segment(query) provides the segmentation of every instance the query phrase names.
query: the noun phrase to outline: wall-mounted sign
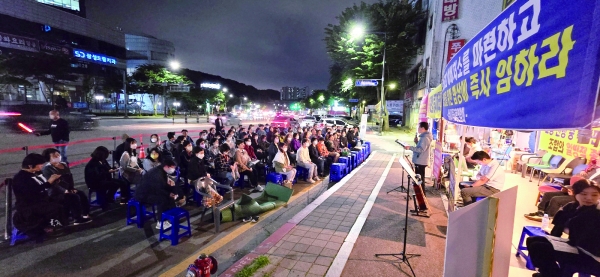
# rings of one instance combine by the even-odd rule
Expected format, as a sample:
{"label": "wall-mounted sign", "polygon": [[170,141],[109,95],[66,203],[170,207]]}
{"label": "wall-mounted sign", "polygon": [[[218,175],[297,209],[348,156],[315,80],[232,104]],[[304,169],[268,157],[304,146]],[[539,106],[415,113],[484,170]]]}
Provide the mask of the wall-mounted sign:
{"label": "wall-mounted sign", "polygon": [[442,18],[442,22],[444,22],[458,19],[459,5],[459,0],[443,0]]}
{"label": "wall-mounted sign", "polygon": [[41,51],[54,54],[57,53],[67,55],[71,55],[71,48],[59,45],[49,43],[40,41],[39,43],[39,47]]}
{"label": "wall-mounted sign", "polygon": [[448,42],[447,60],[446,63],[450,62],[450,61],[460,50],[464,45],[465,43],[465,39],[458,39],[456,40],[452,40]]}
{"label": "wall-mounted sign", "polygon": [[116,65],[117,63],[116,59],[112,57],[107,56],[79,49],[74,49],[73,54],[74,57],[98,63],[107,64],[112,64]]}
{"label": "wall-mounted sign", "polygon": [[221,89],[221,84],[215,83],[201,83],[201,88],[216,89],[218,90]]}
{"label": "wall-mounted sign", "polygon": [[4,33],[0,33],[0,47],[4,47],[28,51],[37,52],[39,51],[38,44],[37,40],[29,38]]}

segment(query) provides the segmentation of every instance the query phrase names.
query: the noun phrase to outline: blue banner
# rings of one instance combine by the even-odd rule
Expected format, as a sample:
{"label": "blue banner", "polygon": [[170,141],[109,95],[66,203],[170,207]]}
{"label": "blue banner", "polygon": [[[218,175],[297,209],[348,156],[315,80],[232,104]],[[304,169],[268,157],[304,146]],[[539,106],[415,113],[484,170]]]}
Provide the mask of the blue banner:
{"label": "blue banner", "polygon": [[600,0],[517,0],[467,43],[449,62],[444,72],[442,97],[444,118],[452,122],[465,125],[512,129],[559,129],[583,127],[591,123],[597,95],[600,69]]}

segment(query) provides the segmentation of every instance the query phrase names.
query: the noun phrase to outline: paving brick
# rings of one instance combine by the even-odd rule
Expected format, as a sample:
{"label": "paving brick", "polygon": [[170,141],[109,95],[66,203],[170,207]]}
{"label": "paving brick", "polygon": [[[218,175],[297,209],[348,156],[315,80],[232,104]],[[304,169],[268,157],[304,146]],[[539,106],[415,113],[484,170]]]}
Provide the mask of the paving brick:
{"label": "paving brick", "polygon": [[269,261],[270,259],[270,264],[277,266],[281,261],[284,258],[279,256],[273,255],[268,255]]}
{"label": "paving brick", "polygon": [[329,239],[330,239],[332,235],[326,234],[319,234],[316,239],[318,240],[329,241]]}
{"label": "paving brick", "polygon": [[319,255],[321,256],[330,257],[335,257],[337,255],[338,251],[339,250],[328,249],[330,248],[324,248]]}
{"label": "paving brick", "polygon": [[298,270],[294,270],[292,269],[288,275],[288,277],[304,277],[306,276],[307,272]]}
{"label": "paving brick", "polygon": [[280,247],[280,248],[285,249],[292,250],[296,243],[291,242],[287,241],[285,241]]}
{"label": "paving brick", "polygon": [[318,275],[322,276],[325,275],[328,269],[328,267],[320,265],[314,265],[310,268],[309,273]]}
{"label": "paving brick", "polygon": [[341,223],[340,222],[339,226],[351,227],[356,222],[354,221],[345,221]]}
{"label": "paving brick", "polygon": [[323,228],[315,227],[314,226],[310,228],[309,231],[306,232],[310,233],[319,233],[323,230],[321,229]]}
{"label": "paving brick", "polygon": [[311,254],[317,255],[321,254],[321,252],[325,249],[324,247],[314,246],[311,245],[306,251],[306,253]]}
{"label": "paving brick", "polygon": [[305,262],[309,263],[314,264],[317,258],[317,255],[315,254],[310,254],[304,253],[301,257],[300,255],[299,261]]}
{"label": "paving brick", "polygon": [[329,242],[342,243],[343,243],[345,239],[341,237],[336,236],[332,236],[329,240]]}
{"label": "paving brick", "polygon": [[334,234],[334,230],[327,229],[323,229],[320,234],[329,234],[333,235]]}
{"label": "paving brick", "polygon": [[302,237],[294,235],[291,235],[283,240],[290,242],[295,243],[299,242]]}
{"label": "paving brick", "polygon": [[309,232],[311,233],[306,233],[304,237],[307,238],[315,239],[318,235],[321,232]]}
{"label": "paving brick", "polygon": [[293,228],[301,230],[306,230],[306,231],[310,229],[310,226],[304,226],[300,224],[296,226]]}
{"label": "paving brick", "polygon": [[291,233],[292,235],[303,236],[304,236],[304,233],[305,235],[307,231],[305,230],[296,229],[294,228]]}
{"label": "paving brick", "polygon": [[318,222],[313,225],[315,227],[321,228],[325,228],[326,225],[327,227],[327,223],[323,222]]}
{"label": "paving brick", "polygon": [[[313,225],[317,222],[316,221],[308,220],[303,220],[300,224],[299,226],[306,227],[310,227],[315,226]],[[307,230],[302,230],[305,231]]]}
{"label": "paving brick", "polygon": [[329,224],[336,224],[338,225],[343,221],[339,220],[335,220],[333,219],[329,221]]}
{"label": "paving brick", "polygon": [[311,244],[307,244],[299,243],[297,244],[296,244],[292,250],[297,251],[303,253],[307,250],[310,245]]}
{"label": "paving brick", "polygon": [[332,242],[328,242],[326,246],[325,247],[325,248],[332,249],[336,250],[336,251],[340,249],[342,244],[343,243]]}
{"label": "paving brick", "polygon": [[292,269],[294,265],[295,265],[297,261],[287,258],[283,258],[279,264],[278,267],[280,267],[288,269]]}
{"label": "paving brick", "polygon": [[299,261],[294,265],[293,270],[303,271],[304,272],[308,272],[309,270],[312,266],[312,264],[307,262]]}
{"label": "paving brick", "polygon": [[322,247],[325,247],[328,241],[326,240],[317,239],[313,241],[311,245]]}
{"label": "paving brick", "polygon": [[339,228],[340,224],[329,224],[324,227],[327,229],[335,230]]}
{"label": "paving brick", "polygon": [[311,245],[314,241],[316,237],[314,238],[304,237],[300,239],[298,243],[306,244],[307,245]]}
{"label": "paving brick", "polygon": [[323,218],[319,218],[319,220],[317,220],[317,223],[321,223],[320,222],[324,223],[328,223],[330,220],[331,219]]}
{"label": "paving brick", "polygon": [[349,232],[351,228],[349,227],[344,226],[340,226],[335,230],[343,232]]}
{"label": "paving brick", "polygon": [[278,247],[273,253],[273,255],[283,257],[284,257],[291,251],[288,249],[286,249]]}
{"label": "paving brick", "polygon": [[321,218],[326,219],[333,219],[334,215],[335,214],[323,214],[322,213]]}
{"label": "paving brick", "polygon": [[289,269],[279,267],[275,269],[272,276],[275,277],[287,277],[289,275],[290,271]]}
{"label": "paving brick", "polygon": [[310,273],[307,273],[306,277],[322,277],[325,275],[318,275]]}
{"label": "paving brick", "polygon": [[333,261],[334,259],[334,258],[322,256],[318,256],[315,261],[314,264],[325,266],[329,267]]}
{"label": "paving brick", "polygon": [[334,220],[340,220],[340,221],[344,219],[344,216],[343,215],[336,215],[338,214],[337,212],[335,217],[334,215],[331,219]]}

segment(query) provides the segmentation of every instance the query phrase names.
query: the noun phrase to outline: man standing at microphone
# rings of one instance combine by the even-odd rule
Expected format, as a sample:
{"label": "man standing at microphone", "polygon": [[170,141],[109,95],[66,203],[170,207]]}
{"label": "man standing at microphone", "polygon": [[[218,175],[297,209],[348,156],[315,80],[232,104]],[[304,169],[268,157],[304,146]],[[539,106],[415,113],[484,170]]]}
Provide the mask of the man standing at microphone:
{"label": "man standing at microphone", "polygon": [[433,139],[432,134],[428,131],[429,125],[427,122],[419,122],[418,133],[419,133],[418,140],[415,147],[412,146],[408,149],[413,152],[412,161],[415,167],[415,173],[420,175],[422,180],[421,187],[422,185],[423,192],[425,192],[425,169],[428,165],[430,157],[431,144]]}

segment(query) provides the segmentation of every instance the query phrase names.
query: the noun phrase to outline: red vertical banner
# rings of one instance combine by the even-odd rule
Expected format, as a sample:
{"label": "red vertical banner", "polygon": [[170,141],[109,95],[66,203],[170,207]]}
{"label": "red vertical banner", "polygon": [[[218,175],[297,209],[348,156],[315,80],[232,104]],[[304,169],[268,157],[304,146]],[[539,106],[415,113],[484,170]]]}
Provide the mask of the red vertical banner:
{"label": "red vertical banner", "polygon": [[458,19],[459,5],[459,0],[443,0],[442,17],[442,22],[450,21],[453,20]]}
{"label": "red vertical banner", "polygon": [[447,63],[456,55],[465,44],[466,40],[464,39],[458,39],[456,40],[452,40],[448,42],[447,51]]}

